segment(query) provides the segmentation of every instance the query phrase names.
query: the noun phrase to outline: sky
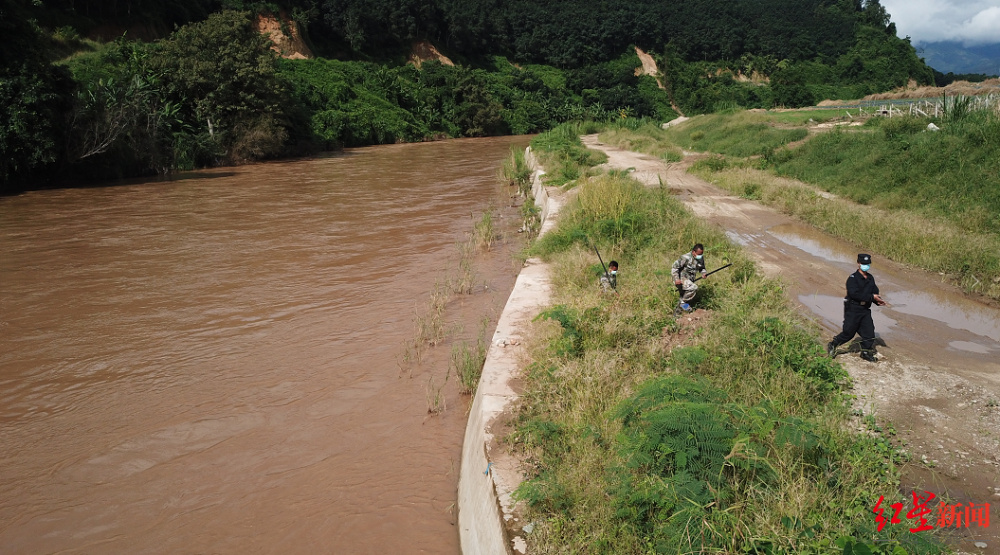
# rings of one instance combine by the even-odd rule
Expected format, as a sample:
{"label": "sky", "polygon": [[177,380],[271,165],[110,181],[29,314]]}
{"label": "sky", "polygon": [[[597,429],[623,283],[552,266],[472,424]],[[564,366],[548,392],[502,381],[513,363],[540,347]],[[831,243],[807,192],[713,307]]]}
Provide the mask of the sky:
{"label": "sky", "polygon": [[902,37],[910,36],[914,44],[931,42],[950,41],[961,42],[965,47],[1000,43],[1000,0],[881,0],[881,3],[891,15],[891,20],[896,23],[898,35]]}

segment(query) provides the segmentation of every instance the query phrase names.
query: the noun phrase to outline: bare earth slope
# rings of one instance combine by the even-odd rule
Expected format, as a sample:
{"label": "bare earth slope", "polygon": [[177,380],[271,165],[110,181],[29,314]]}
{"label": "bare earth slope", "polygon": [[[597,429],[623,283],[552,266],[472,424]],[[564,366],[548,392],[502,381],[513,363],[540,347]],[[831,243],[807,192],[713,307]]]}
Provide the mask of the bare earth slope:
{"label": "bare earth slope", "polygon": [[[921,487],[943,497],[946,493],[959,502],[992,503],[994,520],[1000,520],[996,510],[1000,501],[1000,310],[968,299],[932,274],[903,267],[874,255],[873,271],[884,297],[893,307],[874,309],[880,363],[862,362],[855,352],[839,354],[837,360],[843,363],[853,378],[858,408],[892,422],[913,458],[904,471],[904,487]],[[650,186],[658,186],[660,178],[693,212],[722,227],[733,240],[744,245],[769,275],[782,277],[788,297],[825,330],[824,343],[838,331],[842,320],[844,287],[847,276],[856,269],[857,248],[765,206],[734,196],[686,172],[693,158],[671,165],[651,156],[623,150],[601,143],[596,134],[583,137],[585,146],[608,153],[610,168],[635,168],[633,176]],[[960,547],[972,552],[1000,554],[1000,524],[994,521],[988,529],[963,529]],[[973,541],[987,542],[986,550],[973,548]],[[715,266],[708,252],[708,266]]]}

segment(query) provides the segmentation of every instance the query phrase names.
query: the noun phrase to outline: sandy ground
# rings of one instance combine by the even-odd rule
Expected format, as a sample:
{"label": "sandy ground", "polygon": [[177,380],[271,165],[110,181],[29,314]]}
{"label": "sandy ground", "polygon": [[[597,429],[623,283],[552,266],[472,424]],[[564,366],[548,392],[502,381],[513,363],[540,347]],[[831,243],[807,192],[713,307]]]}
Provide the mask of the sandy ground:
{"label": "sandy ground", "polygon": [[[959,529],[956,547],[969,552],[1000,554],[1000,435],[1000,310],[971,300],[939,276],[889,262],[874,255],[872,271],[884,297],[893,307],[873,309],[880,362],[866,363],[857,356],[857,347],[842,346],[837,358],[852,375],[857,410],[875,414],[884,429],[890,424],[897,431],[896,439],[913,457],[904,468],[904,492],[923,489],[960,503],[992,504],[990,528]],[[625,151],[601,143],[596,134],[583,137],[584,145],[608,153],[610,168],[634,168],[634,177],[653,187],[661,180],[694,212],[725,229],[731,239],[744,245],[766,274],[781,278],[790,299],[825,330],[824,342],[841,330],[845,278],[856,269],[856,247],[758,203],[736,197],[686,172],[694,156],[670,165],[652,156]],[[987,548],[976,547],[975,542],[986,543]],[[707,253],[708,265],[712,268],[711,253]]]}

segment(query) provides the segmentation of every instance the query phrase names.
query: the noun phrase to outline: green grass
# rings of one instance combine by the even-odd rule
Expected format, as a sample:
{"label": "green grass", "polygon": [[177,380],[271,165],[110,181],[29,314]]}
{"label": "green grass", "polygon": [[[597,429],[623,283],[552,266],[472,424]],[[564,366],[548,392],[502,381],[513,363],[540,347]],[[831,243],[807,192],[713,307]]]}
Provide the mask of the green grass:
{"label": "green grass", "polygon": [[794,177],[860,203],[887,210],[905,209],[948,220],[965,230],[975,233],[1000,233],[1000,115],[986,111],[971,113],[959,121],[946,122],[936,121],[942,130],[938,132],[924,132],[931,119],[913,118],[873,119],[875,130],[837,131],[816,136],[799,148],[777,157],[776,172],[780,175]]}
{"label": "green grass", "polygon": [[517,187],[520,195],[527,196],[530,192],[531,188],[532,172],[525,159],[525,154],[523,149],[512,147],[510,154],[502,163],[498,170],[497,177],[498,181],[507,185]]}
{"label": "green grass", "polygon": [[481,376],[487,352],[487,345],[481,334],[478,340],[471,346],[464,341],[453,344],[451,353],[449,374],[453,373],[459,378],[460,392],[464,394],[474,394]]}
{"label": "green grass", "polygon": [[537,136],[531,141],[531,145],[541,165],[546,168],[545,183],[552,186],[563,186],[580,178],[593,174],[592,168],[607,161],[607,157],[604,153],[585,148],[580,141],[580,135],[595,133],[603,129],[606,125],[593,122],[572,122],[562,124]]}
{"label": "green grass", "polygon": [[770,114],[751,112],[742,112],[732,115],[713,114],[695,117],[691,120],[665,130],[666,138],[687,150],[716,152],[732,156],[743,157],[758,155],[765,151],[805,138],[809,134],[805,128],[781,128],[773,126],[769,119]]}
{"label": "green grass", "polygon": [[602,142],[624,149],[643,153],[658,157],[667,162],[680,162],[683,158],[683,151],[668,138],[658,123],[646,123],[634,130],[618,127],[610,128],[600,133],[599,137]]}
{"label": "green grass", "polygon": [[[852,434],[848,400],[843,393],[846,371],[823,355],[816,328],[790,308],[780,283],[761,276],[745,252],[720,231],[695,218],[663,188],[649,189],[621,173],[583,180],[577,197],[562,210],[558,227],[531,248],[551,264],[555,306],[536,319],[527,346],[531,360],[513,432],[505,439],[532,469],[517,495],[529,505],[528,519],[537,525],[528,539],[533,553],[840,553],[847,541],[859,541],[878,553],[935,551],[927,540],[898,525],[877,533],[871,509],[881,495],[899,501],[898,464],[903,456],[884,436]],[[700,330],[684,337],[678,333],[685,324],[672,316],[678,297],[667,273],[671,262],[697,242],[704,242],[709,267],[732,261],[734,267],[703,282],[698,304],[713,313]],[[621,264],[618,295],[601,295],[596,281],[591,241]]]}
{"label": "green grass", "polygon": [[768,122],[803,126],[812,125],[816,123],[822,123],[839,118],[847,117],[846,110],[794,110],[788,111],[774,112],[770,111],[760,115]]}

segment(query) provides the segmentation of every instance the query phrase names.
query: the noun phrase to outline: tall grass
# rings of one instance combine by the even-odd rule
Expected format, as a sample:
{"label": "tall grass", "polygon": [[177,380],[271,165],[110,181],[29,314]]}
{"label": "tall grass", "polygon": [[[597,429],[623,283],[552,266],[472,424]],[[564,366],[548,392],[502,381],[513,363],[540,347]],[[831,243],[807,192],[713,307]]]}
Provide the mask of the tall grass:
{"label": "tall grass", "polygon": [[473,229],[470,241],[478,249],[484,251],[489,251],[492,247],[497,238],[497,230],[494,223],[494,215],[492,209],[487,209],[475,223]]}
{"label": "tall grass", "polygon": [[466,394],[474,394],[481,376],[487,353],[486,333],[488,328],[489,319],[485,318],[481,324],[478,337],[472,344],[462,341],[454,344],[452,349],[449,373],[454,372],[459,380],[460,392]]}
{"label": "tall grass", "polygon": [[610,128],[600,133],[599,138],[602,142],[624,149],[652,155],[662,159],[667,162],[680,162],[683,158],[683,151],[669,139],[663,129],[656,123],[647,123],[634,130],[620,127]]}
{"label": "tall grass", "polygon": [[607,161],[607,157],[604,153],[585,148],[580,141],[580,135],[597,133],[607,125],[594,122],[568,122],[560,125],[539,135],[532,140],[531,145],[540,162],[546,169],[545,181],[547,185],[560,186],[595,174],[592,168]]}
{"label": "tall grass", "polygon": [[748,112],[741,112],[734,114],[719,114],[699,116],[691,120],[665,130],[664,134],[669,140],[688,150],[715,152],[733,156],[744,157],[761,154],[765,150],[772,149],[805,138],[808,134],[807,130],[799,127],[793,128],[776,127],[770,122],[767,114]]}
{"label": "tall grass", "polygon": [[[505,439],[532,471],[516,495],[529,505],[529,519],[538,524],[529,539],[534,553],[832,553],[839,538],[854,538],[873,550],[902,545],[915,552],[934,548],[900,525],[877,533],[871,509],[881,495],[894,501],[899,498],[898,450],[879,434],[857,436],[850,432],[845,370],[822,354],[815,327],[790,308],[778,283],[761,276],[747,255],[720,231],[694,218],[664,188],[648,189],[622,175],[593,178],[581,184],[580,195],[563,209],[557,228],[537,243],[534,249],[551,263],[555,307],[543,313],[527,336],[530,359],[514,431]],[[708,263],[728,260],[734,267],[704,282],[697,302],[712,313],[696,332],[677,333],[692,322],[673,318],[676,292],[664,270],[696,241],[706,244]],[[601,296],[594,284],[592,241],[621,262],[619,296]]]}
{"label": "tall grass", "polygon": [[516,187],[521,196],[526,196],[530,193],[531,187],[532,171],[525,159],[524,151],[518,148],[512,147],[509,155],[503,161],[498,171],[497,178],[499,182]]}
{"label": "tall grass", "polygon": [[431,414],[441,414],[447,410],[447,398],[443,391],[449,380],[450,373],[447,373],[441,385],[436,385],[433,375],[429,376],[425,389],[427,412]]}
{"label": "tall grass", "polygon": [[[887,119],[878,117],[870,121],[872,131],[837,131],[814,137],[799,148],[780,155],[775,169],[779,175],[793,177],[864,204],[887,210],[908,209],[928,216],[945,218],[964,230],[976,233],[1000,233],[1000,115],[990,111],[975,111],[958,115],[955,107],[945,121],[907,117]],[[936,121],[942,131],[926,133],[927,124]]]}
{"label": "tall grass", "polygon": [[801,219],[827,232],[847,240],[858,246],[871,249],[893,260],[954,276],[965,291],[982,294],[1000,300],[1000,236],[992,233],[970,233],[954,223],[907,209],[888,210],[859,204],[846,200],[821,197],[814,188],[794,180],[778,177],[768,172],[746,167],[735,167],[704,161],[696,164],[691,172],[740,196],[757,200]]}

